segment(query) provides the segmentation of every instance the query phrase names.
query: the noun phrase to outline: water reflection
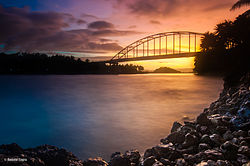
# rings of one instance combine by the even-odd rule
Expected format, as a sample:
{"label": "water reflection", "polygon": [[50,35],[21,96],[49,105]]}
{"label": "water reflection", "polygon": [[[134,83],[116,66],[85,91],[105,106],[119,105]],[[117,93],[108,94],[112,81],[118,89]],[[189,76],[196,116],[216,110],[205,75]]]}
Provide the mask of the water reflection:
{"label": "water reflection", "polygon": [[173,121],[180,120],[186,116],[192,119],[205,107],[209,105],[209,103],[217,98],[222,87],[222,80],[214,77],[205,77],[195,76],[191,74],[146,74],[144,75],[86,75],[64,76],[0,76],[0,109],[1,113],[0,120],[0,125],[5,127],[0,127],[0,143],[7,143],[16,142],[25,147],[36,146],[42,144],[51,144],[64,147],[73,152],[82,159],[89,157],[101,156],[108,159],[111,153],[117,151],[124,151],[135,147],[141,151],[158,143],[161,138],[167,135],[171,126]]}

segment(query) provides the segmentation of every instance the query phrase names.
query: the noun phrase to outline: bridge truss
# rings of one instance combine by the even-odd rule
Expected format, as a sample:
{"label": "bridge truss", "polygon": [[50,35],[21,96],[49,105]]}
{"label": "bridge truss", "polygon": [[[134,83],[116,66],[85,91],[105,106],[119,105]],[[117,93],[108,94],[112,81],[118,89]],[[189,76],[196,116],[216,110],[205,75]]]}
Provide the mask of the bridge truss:
{"label": "bridge truss", "polygon": [[115,63],[129,61],[149,60],[158,59],[171,58],[190,57],[194,56],[195,52],[199,52],[199,45],[200,39],[204,34],[200,33],[184,31],[180,31],[176,32],[170,32],[160,33],[148,36],[138,40],[132,43],[117,53],[111,60],[105,62],[111,63]]}

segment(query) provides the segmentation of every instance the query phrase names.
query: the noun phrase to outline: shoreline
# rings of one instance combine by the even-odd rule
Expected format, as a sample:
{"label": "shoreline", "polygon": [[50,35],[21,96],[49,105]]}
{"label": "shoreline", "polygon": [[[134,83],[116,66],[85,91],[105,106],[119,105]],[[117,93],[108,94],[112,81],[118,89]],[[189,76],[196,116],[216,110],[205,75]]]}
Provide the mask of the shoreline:
{"label": "shoreline", "polygon": [[224,88],[220,95],[219,99],[211,104],[209,108],[205,108],[203,112],[197,116],[196,121],[184,121],[184,125],[174,121],[170,134],[164,138],[160,140],[161,143],[145,151],[142,155],[136,150],[127,151],[123,154],[119,152],[113,153],[109,162],[105,161],[101,158],[97,158],[89,159],[84,161],[80,160],[70,152],[50,145],[43,145],[35,148],[23,149],[16,144],[0,145],[0,165],[22,165],[31,166],[58,165],[62,166],[66,165],[87,166],[151,166],[177,165],[181,166],[190,165],[243,165],[250,164],[249,160],[250,156],[250,106],[250,73],[248,73],[238,82],[233,84],[228,81],[224,82]]}

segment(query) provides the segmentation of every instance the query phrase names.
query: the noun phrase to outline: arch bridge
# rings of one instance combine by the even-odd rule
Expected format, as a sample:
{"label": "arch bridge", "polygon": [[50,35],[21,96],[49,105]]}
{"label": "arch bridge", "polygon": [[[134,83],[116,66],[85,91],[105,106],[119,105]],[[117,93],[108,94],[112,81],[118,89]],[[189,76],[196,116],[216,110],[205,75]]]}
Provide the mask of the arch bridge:
{"label": "arch bridge", "polygon": [[173,58],[192,57],[200,50],[199,46],[201,37],[205,34],[195,32],[181,31],[177,31],[175,32],[168,32],[160,33],[148,36],[138,40],[132,43],[117,53],[111,60],[105,61],[105,63],[114,63],[130,61],[152,60],[159,59]]}

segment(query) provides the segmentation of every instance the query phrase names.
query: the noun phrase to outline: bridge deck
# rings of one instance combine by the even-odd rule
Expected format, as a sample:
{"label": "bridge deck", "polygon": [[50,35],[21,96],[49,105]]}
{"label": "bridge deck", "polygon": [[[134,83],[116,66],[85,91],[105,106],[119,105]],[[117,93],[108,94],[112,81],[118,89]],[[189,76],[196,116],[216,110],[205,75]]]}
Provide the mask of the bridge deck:
{"label": "bridge deck", "polygon": [[161,55],[149,56],[136,57],[130,58],[126,58],[116,59],[105,61],[101,61],[104,63],[116,63],[121,62],[134,61],[149,60],[165,59],[172,58],[179,58],[190,57],[194,57],[197,52],[192,52],[188,53],[184,53],[174,54]]}

